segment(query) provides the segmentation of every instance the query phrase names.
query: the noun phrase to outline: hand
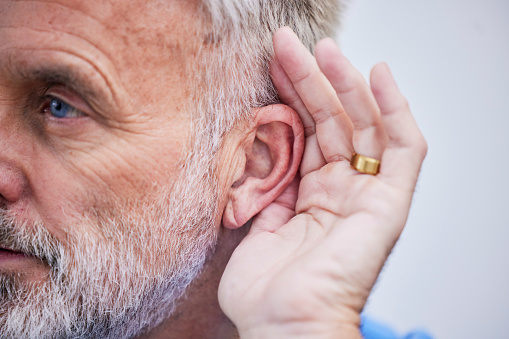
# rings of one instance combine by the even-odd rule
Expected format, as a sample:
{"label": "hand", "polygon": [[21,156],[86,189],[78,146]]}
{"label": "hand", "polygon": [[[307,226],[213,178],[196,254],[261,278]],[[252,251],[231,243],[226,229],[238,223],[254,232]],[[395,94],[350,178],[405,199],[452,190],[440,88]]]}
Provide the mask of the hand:
{"label": "hand", "polygon": [[[289,28],[282,28],[274,36],[275,62],[272,67],[273,80],[283,101],[300,115],[306,132],[306,144],[299,175],[279,198],[257,215],[248,234],[235,251],[222,277],[219,292],[220,304],[226,315],[234,322],[243,338],[326,337],[360,337],[359,326],[361,312],[380,271],[405,225],[420,167],[426,153],[426,144],[411,114],[406,101],[399,91],[386,64],[377,64],[371,72],[371,88],[341,53],[332,40],[326,39],[317,44],[314,58]],[[381,160],[380,173],[376,176],[360,173],[350,167],[349,160],[354,152]]]}

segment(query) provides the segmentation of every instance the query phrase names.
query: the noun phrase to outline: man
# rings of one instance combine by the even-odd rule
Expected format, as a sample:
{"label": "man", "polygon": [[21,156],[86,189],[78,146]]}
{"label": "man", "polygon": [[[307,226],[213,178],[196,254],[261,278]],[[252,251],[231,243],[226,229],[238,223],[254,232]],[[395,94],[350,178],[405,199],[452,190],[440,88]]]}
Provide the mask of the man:
{"label": "man", "polygon": [[403,228],[426,145],[385,64],[373,68],[370,88],[329,38],[319,42],[312,57],[299,39],[311,49],[321,37],[332,34],[340,5],[333,1],[190,1],[164,0],[135,1],[8,1],[0,1],[0,223],[1,333],[4,338],[226,338],[238,335],[243,338],[359,338],[360,313],[379,272]]}

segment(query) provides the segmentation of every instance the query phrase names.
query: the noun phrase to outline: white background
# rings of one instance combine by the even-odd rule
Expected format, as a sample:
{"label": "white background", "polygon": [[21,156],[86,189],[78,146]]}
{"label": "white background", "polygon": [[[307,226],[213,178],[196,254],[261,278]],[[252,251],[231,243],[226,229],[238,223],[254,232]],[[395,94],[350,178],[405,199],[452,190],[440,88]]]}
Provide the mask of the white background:
{"label": "white background", "polygon": [[407,227],[384,270],[366,309],[368,315],[389,324],[401,334],[415,328],[425,328],[437,338],[509,338],[509,84],[509,1],[505,0],[350,0],[338,39],[345,53],[366,77],[373,63],[384,60],[388,63],[408,100],[429,145],[428,156],[424,164]]}

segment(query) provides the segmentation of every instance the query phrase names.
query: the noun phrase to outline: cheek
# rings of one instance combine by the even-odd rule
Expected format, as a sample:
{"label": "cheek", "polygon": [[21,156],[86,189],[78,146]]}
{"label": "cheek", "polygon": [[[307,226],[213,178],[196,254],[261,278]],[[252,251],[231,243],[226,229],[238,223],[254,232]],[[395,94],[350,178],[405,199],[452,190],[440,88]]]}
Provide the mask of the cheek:
{"label": "cheek", "polygon": [[[123,157],[119,152],[112,152],[104,148],[89,153],[75,152],[64,159],[55,157],[52,153],[39,152],[30,174],[30,193],[34,208],[34,212],[45,224],[50,232],[61,239],[74,232],[95,232],[94,225],[82,225],[77,221],[87,214],[98,214],[107,215],[109,211],[128,208],[140,201],[146,201],[164,187],[170,187],[178,175],[176,165],[180,151],[168,152],[162,156],[158,157],[147,152],[138,152],[132,149],[125,149]],[[164,164],[163,159],[171,160]],[[78,230],[76,225],[81,225]]]}

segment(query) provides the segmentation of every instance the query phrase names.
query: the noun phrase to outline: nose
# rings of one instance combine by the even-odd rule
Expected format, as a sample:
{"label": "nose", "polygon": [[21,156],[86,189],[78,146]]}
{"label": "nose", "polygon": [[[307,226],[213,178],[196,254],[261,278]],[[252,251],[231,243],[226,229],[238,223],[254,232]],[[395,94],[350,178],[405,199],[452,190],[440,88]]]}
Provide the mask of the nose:
{"label": "nose", "polygon": [[27,186],[27,179],[20,165],[23,158],[21,150],[22,141],[18,130],[15,123],[13,122],[2,103],[0,101],[0,207],[12,204],[20,200]]}
{"label": "nose", "polygon": [[0,204],[9,204],[14,203],[20,199],[22,195],[24,190],[25,182],[23,173],[18,169],[13,164],[1,159],[1,149],[0,152]]}

